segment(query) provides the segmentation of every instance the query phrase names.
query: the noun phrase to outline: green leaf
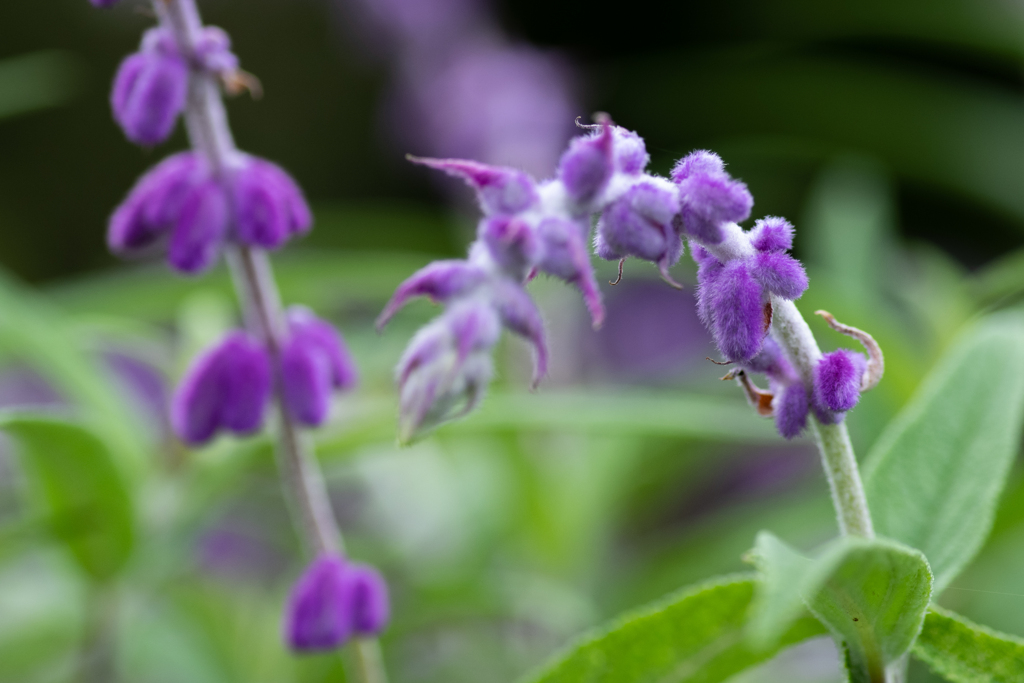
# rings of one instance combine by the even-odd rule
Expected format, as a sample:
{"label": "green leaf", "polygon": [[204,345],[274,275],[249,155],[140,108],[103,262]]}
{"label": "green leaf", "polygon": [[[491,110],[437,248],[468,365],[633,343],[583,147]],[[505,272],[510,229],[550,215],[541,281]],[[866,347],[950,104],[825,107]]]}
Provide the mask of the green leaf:
{"label": "green leaf", "polygon": [[52,533],[64,543],[83,570],[97,580],[109,579],[122,567],[131,552],[134,541],[134,524],[132,504],[126,487],[107,447],[93,432],[85,427],[55,417],[13,414],[0,417],[0,427],[18,441],[27,474],[52,523]]}
{"label": "green leaf", "polygon": [[1024,640],[980,626],[952,612],[933,606],[926,617],[922,631],[913,649],[913,654],[927,664],[934,672],[955,683],[1024,682]]}
{"label": "green leaf", "polygon": [[846,648],[849,667],[854,680],[882,680],[885,666],[899,658],[911,645],[920,629],[931,593],[931,576],[926,560],[920,552],[886,540],[843,537],[831,543],[813,560],[802,556],[770,533],[762,532],[757,539],[753,556],[762,576],[755,607],[752,611],[749,634],[754,645],[764,647],[770,645],[799,617],[804,601]]}
{"label": "green leaf", "polygon": [[685,589],[637,612],[624,616],[573,646],[540,672],[524,679],[524,683],[636,683],[654,681],[671,681],[675,683],[712,683],[725,680],[742,670],[770,658],[784,647],[823,633],[821,625],[807,615],[796,620],[774,648],[758,650],[750,646],[744,636],[744,627],[755,588],[755,580],[746,576],[733,576]]}
{"label": "green leaf", "polygon": [[887,427],[870,454],[865,469],[866,492],[877,532],[923,551],[931,564],[937,595],[976,554],[990,531],[995,507],[1014,456],[1018,452],[1024,404],[1024,319],[1018,314],[1003,314],[991,317],[970,329],[932,372],[904,410]]}

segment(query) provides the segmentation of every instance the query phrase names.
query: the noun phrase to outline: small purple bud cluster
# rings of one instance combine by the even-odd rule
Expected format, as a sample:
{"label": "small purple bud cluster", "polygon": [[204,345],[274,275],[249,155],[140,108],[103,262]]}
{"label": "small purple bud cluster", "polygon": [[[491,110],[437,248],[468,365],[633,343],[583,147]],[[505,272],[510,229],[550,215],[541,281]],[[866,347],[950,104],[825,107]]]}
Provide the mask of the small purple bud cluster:
{"label": "small purple bud cluster", "polygon": [[[244,331],[234,331],[194,360],[174,394],[172,405],[171,422],[175,433],[189,445],[200,445],[207,442],[223,429],[240,435],[250,434],[260,429],[272,394],[272,356],[264,343]],[[327,417],[333,392],[352,388],[358,379],[355,365],[339,333],[304,307],[293,307],[287,312],[288,330],[280,356],[281,396],[285,407],[296,422],[313,427],[322,424]]]}
{"label": "small purple bud cluster", "polygon": [[334,554],[323,554],[312,562],[294,586],[285,615],[284,638],[289,647],[298,652],[315,652],[339,648],[354,637],[371,637],[381,633],[389,619],[389,600],[387,586],[382,576],[372,567],[348,562],[345,558]]}
{"label": "small purple bud cluster", "polygon": [[579,287],[596,328],[605,316],[601,298],[589,260],[587,244],[591,215],[600,215],[598,249],[616,257],[642,253],[663,265],[663,274],[681,255],[682,243],[671,222],[679,209],[675,188],[669,180],[644,173],[649,158],[641,138],[605,120],[590,134],[574,140],[562,157],[556,178],[539,183],[522,171],[459,160],[411,159],[465,180],[476,192],[483,215],[468,260],[435,262],[415,274],[399,287],[378,321],[382,327],[411,297],[422,295],[447,306],[445,313],[417,334],[398,365],[397,378],[401,390],[400,437],[404,442],[444,421],[465,414],[477,406],[493,373],[490,353],[504,327],[530,340],[536,351],[534,386],[546,372],[547,353],[541,316],[522,286],[540,271]]}

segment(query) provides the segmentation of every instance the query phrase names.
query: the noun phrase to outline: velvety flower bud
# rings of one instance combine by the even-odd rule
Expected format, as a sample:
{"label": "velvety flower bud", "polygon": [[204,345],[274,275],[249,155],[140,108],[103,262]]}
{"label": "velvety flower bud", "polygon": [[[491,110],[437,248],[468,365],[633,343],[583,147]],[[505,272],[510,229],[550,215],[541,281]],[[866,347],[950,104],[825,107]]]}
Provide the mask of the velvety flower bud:
{"label": "velvety flower bud", "polygon": [[682,208],[681,219],[683,230],[688,234],[709,244],[718,244],[722,239],[721,226],[725,223],[742,221],[748,217],[753,204],[753,199],[745,184],[731,178],[725,171],[718,156],[706,151],[699,151],[693,153],[679,162],[671,175],[678,186]]}
{"label": "velvety flower bud", "polygon": [[212,178],[193,187],[183,199],[168,248],[168,261],[172,267],[186,274],[194,274],[204,271],[215,263],[227,231],[229,215],[227,202],[221,185]]}
{"label": "velvety flower bud", "polygon": [[673,219],[679,210],[679,201],[674,187],[666,181],[652,177],[633,186],[604,210],[599,223],[596,244],[598,255],[609,260],[617,259],[631,255],[657,263],[663,275],[668,278],[668,268],[675,264],[681,256],[683,248],[682,242],[672,225]]}
{"label": "velvety flower bud", "polygon": [[171,410],[172,427],[180,439],[191,445],[205,444],[221,428],[240,434],[252,433],[261,426],[265,409],[270,397],[271,387],[270,361],[264,346],[244,332],[236,331],[198,357],[185,374],[174,395]]}
{"label": "velvety flower bud", "polygon": [[317,426],[322,424],[328,413],[333,392],[353,387],[357,382],[358,374],[355,364],[339,333],[328,323],[318,318],[308,309],[296,306],[287,311],[288,334],[281,351],[281,366],[284,402],[289,411],[298,422],[310,426]]}
{"label": "velvety flower bud", "polygon": [[[186,100],[189,74],[186,61],[176,52],[158,48],[148,49],[131,55],[123,61],[116,75],[111,96],[111,104],[115,118],[131,141],[144,146],[153,146],[165,140],[170,134],[180,113],[184,110]],[[163,45],[165,29],[152,29],[144,41],[148,45]]]}
{"label": "velvety flower bud", "polygon": [[781,391],[777,393],[773,403],[773,413],[776,426],[781,436],[787,439],[793,439],[800,434],[806,426],[809,408],[809,403],[806,389],[802,383],[798,381],[780,386]]}
{"label": "velvety flower bud", "polygon": [[613,143],[613,131],[610,122],[605,122],[599,130],[589,135],[573,139],[568,149],[561,158],[558,169],[558,177],[564,185],[569,196],[578,204],[585,205],[594,200],[607,184],[614,170]]}
{"label": "velvety flower bud", "polygon": [[300,578],[292,590],[286,610],[284,624],[284,637],[287,644],[293,650],[303,652],[333,650],[345,644],[352,635],[355,626],[353,618],[353,602],[354,592],[348,579],[349,566],[343,558],[337,555],[325,554],[313,561]]}
{"label": "velvety flower bud", "polygon": [[867,364],[867,360],[864,355],[845,349],[838,349],[823,356],[816,366],[814,376],[815,400],[831,411],[844,412],[853,408],[859,400],[862,380]]}
{"label": "velvety flower bud", "polygon": [[488,216],[494,215],[515,214],[535,206],[539,200],[536,184],[529,175],[516,169],[492,166],[468,160],[424,158],[409,156],[409,161],[437,169],[464,180],[475,190],[482,210]]}
{"label": "velvety flower bud", "polygon": [[742,362],[752,358],[759,350],[768,330],[770,319],[767,313],[766,303],[761,286],[752,277],[745,260],[735,260],[728,263],[707,283],[701,283],[701,287],[708,287],[703,296],[711,321],[711,331],[720,350],[730,360]]}
{"label": "velvety flower bud", "polygon": [[540,258],[542,245],[532,227],[525,221],[519,218],[507,216],[497,216],[482,220],[477,234],[481,242],[486,245],[491,256],[504,272],[519,279],[524,278],[528,271]]}
{"label": "velvety flower bud", "polygon": [[205,165],[197,154],[185,151],[167,158],[143,176],[130,192],[126,200],[115,210],[108,228],[108,244],[113,252],[122,255],[131,255],[148,247],[157,241],[175,225],[182,204],[197,178],[202,175]]}
{"label": "velvety flower bud", "polygon": [[581,223],[559,218],[548,218],[541,221],[537,227],[537,233],[543,247],[542,251],[543,255],[537,265],[540,270],[579,287],[595,328],[600,327],[604,318],[604,310],[601,294],[591,265],[585,237],[589,227],[585,222]]}
{"label": "velvety flower bud", "polygon": [[307,232],[312,224],[312,215],[299,187],[287,173],[273,163],[253,157],[248,157],[233,178],[233,185],[236,219],[236,233],[239,240],[247,244],[268,249],[275,249],[282,245],[290,236]]}
{"label": "velvety flower bud", "polygon": [[436,303],[444,303],[477,287],[487,278],[487,272],[475,264],[464,260],[446,260],[432,263],[416,272],[398,287],[391,299],[377,320],[377,327],[382,328],[399,309],[411,298],[418,296],[426,296]]}
{"label": "velvety flower bud", "polygon": [[533,345],[535,359],[532,385],[536,387],[547,372],[548,354],[543,323],[539,310],[524,289],[513,281],[504,281],[495,286],[494,303],[503,325],[513,332],[525,338]]}
{"label": "velvety flower bud", "polygon": [[783,298],[793,300],[799,298],[808,287],[808,279],[802,265],[794,258],[783,252],[773,251],[771,252],[760,252],[754,257],[751,274],[766,290]]}
{"label": "velvety flower bud", "polygon": [[387,584],[379,572],[370,566],[349,564],[346,573],[346,581],[351,592],[351,611],[353,633],[358,636],[375,636],[383,631],[389,620],[390,608]]}
{"label": "velvety flower bud", "polygon": [[616,171],[629,175],[637,175],[643,172],[649,162],[650,158],[643,139],[636,133],[615,125],[613,129],[614,139],[613,143],[614,155],[614,166]]}
{"label": "velvety flower bud", "polygon": [[758,219],[750,233],[751,242],[755,249],[762,252],[781,251],[787,251],[792,248],[794,231],[792,224],[786,218],[769,216],[762,219]]}

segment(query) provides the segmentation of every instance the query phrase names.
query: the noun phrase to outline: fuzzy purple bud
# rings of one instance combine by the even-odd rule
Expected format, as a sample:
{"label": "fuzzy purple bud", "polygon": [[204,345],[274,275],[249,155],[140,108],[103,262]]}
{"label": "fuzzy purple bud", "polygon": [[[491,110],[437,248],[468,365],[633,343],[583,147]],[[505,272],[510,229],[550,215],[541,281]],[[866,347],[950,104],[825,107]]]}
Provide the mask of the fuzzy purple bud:
{"label": "fuzzy purple bud", "polygon": [[757,220],[750,234],[751,243],[757,251],[768,252],[784,252],[792,248],[794,232],[793,226],[786,218],[770,216]]}
{"label": "fuzzy purple bud", "polygon": [[197,445],[207,442],[221,428],[240,434],[249,434],[261,426],[265,409],[270,397],[271,383],[270,360],[263,346],[245,332],[236,331],[197,358],[185,374],[174,395],[171,410],[171,423],[177,436],[190,445]]}
{"label": "fuzzy purple bud", "polygon": [[521,280],[540,257],[542,246],[533,228],[522,219],[508,216],[496,216],[482,220],[478,230],[478,236],[483,244],[487,246],[489,252],[494,261],[509,275]]}
{"label": "fuzzy purple bud", "polygon": [[773,408],[775,423],[780,435],[787,439],[792,439],[799,435],[806,426],[809,408],[809,403],[806,389],[801,382],[797,381],[780,386],[781,392],[777,394],[773,404]]}
{"label": "fuzzy purple bud", "polygon": [[543,322],[539,310],[524,289],[513,281],[503,281],[496,289],[494,297],[497,310],[503,325],[513,332],[525,338],[533,345],[535,359],[532,386],[536,387],[547,372],[548,355]]}
{"label": "fuzzy purple bud", "polygon": [[540,270],[577,286],[581,292],[595,328],[600,327],[604,319],[604,308],[600,291],[591,265],[585,237],[589,226],[585,223],[576,222],[558,218],[548,218],[541,221],[537,228],[537,234],[543,246],[543,255],[537,266]]}
{"label": "fuzzy purple bud", "polygon": [[217,181],[210,179],[195,186],[183,199],[168,249],[168,263],[182,273],[195,274],[206,270],[215,263],[228,228],[228,205],[222,188]]}
{"label": "fuzzy purple bud", "polygon": [[657,263],[664,276],[668,278],[668,268],[676,263],[682,254],[683,244],[672,225],[673,219],[680,209],[675,188],[665,181],[651,178],[634,186],[608,206],[601,215],[596,242],[598,254],[603,258],[611,260],[630,255]]}
{"label": "fuzzy purple bud", "polygon": [[233,181],[237,237],[243,243],[268,249],[278,249],[290,236],[307,232],[312,224],[312,216],[301,190],[295,182],[283,169],[268,161],[248,156],[244,165],[236,174]]}
{"label": "fuzzy purple bud", "polygon": [[238,69],[239,63],[238,57],[230,51],[231,41],[227,33],[218,27],[209,26],[203,28],[199,39],[193,49],[194,58],[205,70],[214,73],[223,74],[232,72]]}
{"label": "fuzzy purple bud", "polygon": [[614,137],[613,145],[615,171],[629,175],[637,175],[643,172],[650,160],[644,140],[636,133],[615,125],[613,129]]}
{"label": "fuzzy purple bud", "polygon": [[442,159],[424,158],[409,156],[409,161],[442,171],[466,181],[476,192],[482,211],[488,216],[514,214],[529,209],[539,201],[536,184],[529,175],[516,169],[492,166],[473,161],[454,159]]}
{"label": "fuzzy purple bud", "polygon": [[613,146],[613,128],[609,122],[604,122],[601,126],[600,130],[589,135],[573,139],[568,149],[561,158],[558,169],[558,177],[564,185],[570,197],[579,204],[588,204],[604,189],[612,175],[614,169]]}
{"label": "fuzzy purple bud", "polygon": [[719,268],[704,269],[703,279],[700,272],[699,310],[701,316],[710,321],[710,329],[721,352],[730,360],[741,362],[749,360],[757,354],[766,335],[770,324],[770,311],[761,286],[752,278],[746,260],[734,260]]}
{"label": "fuzzy purple bud", "polygon": [[398,287],[391,299],[379,317],[376,324],[378,329],[384,326],[409,299],[418,296],[426,296],[436,303],[446,302],[455,297],[461,295],[478,286],[486,279],[487,273],[477,265],[463,260],[446,260],[432,263],[417,271]]}
{"label": "fuzzy purple bud", "polygon": [[867,359],[861,354],[845,349],[840,349],[823,355],[815,368],[814,379],[815,400],[833,412],[844,412],[853,408],[859,400],[862,380],[867,364]]}
{"label": "fuzzy purple bud", "polygon": [[745,184],[730,177],[724,170],[720,158],[706,150],[693,153],[679,162],[672,173],[673,181],[678,185],[682,207],[681,220],[683,230],[688,234],[709,244],[718,244],[722,239],[721,226],[725,223],[743,221],[749,216],[753,203],[753,199]]}
{"label": "fuzzy purple bud", "polygon": [[347,566],[346,579],[351,596],[351,614],[353,633],[358,636],[375,636],[382,632],[388,623],[390,615],[390,606],[387,585],[383,577],[377,570],[369,566],[351,564]]}
{"label": "fuzzy purple bud", "polygon": [[339,333],[328,323],[318,318],[307,308],[296,306],[287,311],[288,335],[281,352],[281,366],[284,401],[289,411],[297,421],[308,426],[318,426],[323,423],[329,410],[332,392],[353,387],[357,382],[358,374],[355,364]]}
{"label": "fuzzy purple bud", "polygon": [[[140,52],[131,55],[122,62],[116,75],[111,95],[111,103],[115,119],[121,126],[129,140],[144,146],[154,146],[164,141],[171,133],[178,117],[185,108],[189,74],[187,63],[178,53],[164,49],[144,49]],[[160,40],[163,29],[154,29],[147,34],[144,43],[156,45],[165,42]]]}
{"label": "fuzzy purple bud", "polygon": [[766,290],[783,298],[791,300],[798,299],[808,287],[808,278],[801,264],[794,258],[783,252],[775,251],[757,253],[753,260],[751,274]]}
{"label": "fuzzy purple bud", "polygon": [[293,587],[286,610],[284,625],[284,637],[287,644],[293,650],[303,652],[333,650],[345,644],[352,635],[355,626],[352,612],[354,592],[348,579],[349,567],[344,559],[338,555],[324,554],[313,561]]}

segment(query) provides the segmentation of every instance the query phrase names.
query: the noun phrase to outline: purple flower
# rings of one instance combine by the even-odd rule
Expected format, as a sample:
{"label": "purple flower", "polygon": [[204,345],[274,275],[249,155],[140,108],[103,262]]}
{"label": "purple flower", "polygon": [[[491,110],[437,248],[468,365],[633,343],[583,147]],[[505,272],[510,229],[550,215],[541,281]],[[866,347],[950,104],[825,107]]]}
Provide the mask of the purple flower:
{"label": "purple flower", "polygon": [[486,246],[492,258],[504,272],[512,274],[521,280],[540,259],[542,244],[533,227],[520,218],[508,216],[498,216],[482,220],[479,226],[478,235],[480,242]]}
{"label": "purple flower", "polygon": [[594,200],[609,182],[615,169],[613,146],[613,131],[610,121],[605,120],[599,129],[589,135],[575,138],[571,142],[569,148],[562,156],[559,164],[557,177],[563,184],[570,198],[580,205],[586,205]]}
{"label": "purple flower", "polygon": [[382,632],[389,621],[390,607],[387,585],[382,575],[375,568],[365,565],[349,564],[347,570],[346,580],[351,591],[352,625],[354,633],[359,636],[375,636]]}
{"label": "purple flower", "polygon": [[762,288],[752,276],[747,260],[732,260],[719,269],[711,268],[699,269],[699,310],[703,318],[709,321],[709,327],[721,352],[731,361],[747,361],[757,354],[768,331],[770,322],[770,310]]}
{"label": "purple flower", "polygon": [[681,216],[682,229],[688,234],[708,244],[719,244],[722,240],[721,226],[725,223],[742,221],[749,217],[753,203],[753,199],[745,184],[730,177],[726,172],[720,158],[712,152],[699,149],[678,162],[672,173],[672,180],[678,185],[682,207]]}
{"label": "purple flower", "polygon": [[601,258],[613,260],[628,256],[634,256],[657,263],[663,276],[671,281],[667,270],[678,261],[683,251],[682,241],[672,225],[673,219],[679,211],[679,203],[675,189],[669,182],[653,177],[634,185],[604,210],[599,223],[595,245],[597,253]]}
{"label": "purple flower", "polygon": [[182,273],[193,274],[206,270],[216,262],[228,225],[228,204],[220,184],[212,178],[193,186],[183,198],[171,236],[168,251],[168,262]]}
{"label": "purple flower", "polygon": [[799,435],[806,426],[809,407],[807,391],[804,385],[800,381],[780,386],[781,392],[777,394],[773,402],[773,411],[775,423],[780,435],[787,439],[792,439]]}
{"label": "purple flower", "polygon": [[376,324],[380,330],[411,297],[426,296],[436,303],[444,303],[477,287],[487,278],[487,272],[478,265],[463,260],[447,260],[434,262],[417,271],[397,288],[391,299],[379,317]]}
{"label": "purple flower", "polygon": [[293,588],[287,605],[284,626],[284,635],[286,642],[291,649],[302,652],[330,650],[340,647],[346,643],[353,633],[352,607],[354,594],[347,578],[348,565],[344,558],[336,555],[322,555],[310,564]]}
{"label": "purple flower", "polygon": [[867,359],[861,354],[845,349],[840,349],[823,355],[816,367],[814,375],[814,389],[816,401],[829,410],[840,413],[852,409],[859,400],[864,373],[867,365]]}
{"label": "purple flower", "polygon": [[774,396],[771,406],[771,412],[780,435],[787,439],[792,439],[799,435],[806,426],[809,407],[808,391],[785,354],[774,339],[766,337],[758,354],[741,365],[745,370],[764,374],[768,378],[771,391]]}
{"label": "purple flower", "polygon": [[341,647],[353,636],[369,636],[380,634],[389,620],[389,603],[387,586],[382,576],[372,567],[350,563],[343,557],[333,554],[323,554],[311,563],[292,589],[284,620],[284,637],[290,648],[302,652],[331,650]]}
{"label": "purple flower", "polygon": [[339,333],[329,324],[318,318],[305,307],[292,307],[287,312],[288,335],[281,351],[281,364],[283,397],[288,410],[298,422],[310,426],[321,425],[328,414],[332,392],[353,387],[357,383],[358,374],[355,364]]}
{"label": "purple flower", "polygon": [[543,220],[537,225],[537,233],[542,245],[542,255],[537,265],[540,270],[561,279],[579,288],[589,311],[594,328],[600,327],[604,319],[604,310],[601,294],[590,261],[586,240],[589,227],[585,221],[574,221],[562,218],[551,217]]}
{"label": "purple flower", "polygon": [[750,233],[751,242],[755,249],[762,252],[783,252],[792,249],[794,229],[791,223],[786,218],[769,216],[762,219],[758,219]]}
{"label": "purple flower", "polygon": [[262,345],[245,332],[237,331],[231,333],[221,342],[203,353],[192,363],[175,392],[171,408],[171,424],[178,437],[190,445],[199,445],[208,441],[222,428],[238,434],[248,434],[260,428],[271,391],[271,373],[269,356]]}
{"label": "purple flower", "polygon": [[798,299],[808,287],[808,279],[802,266],[796,259],[781,251],[760,252],[754,256],[751,274],[768,292],[790,300]]}
{"label": "purple flower", "polygon": [[243,243],[268,249],[278,249],[290,236],[308,232],[312,225],[312,216],[301,190],[292,178],[278,166],[268,161],[247,155],[242,166],[235,174],[233,180],[233,193],[236,210],[236,233],[239,240]]}
{"label": "purple flower", "polygon": [[162,142],[168,137],[185,106],[189,74],[187,63],[174,47],[173,39],[168,36],[165,29],[158,28],[149,30],[144,38],[142,51],[132,54],[123,61],[116,75],[111,96],[111,101],[114,117],[131,141],[144,146],[153,146]]}

